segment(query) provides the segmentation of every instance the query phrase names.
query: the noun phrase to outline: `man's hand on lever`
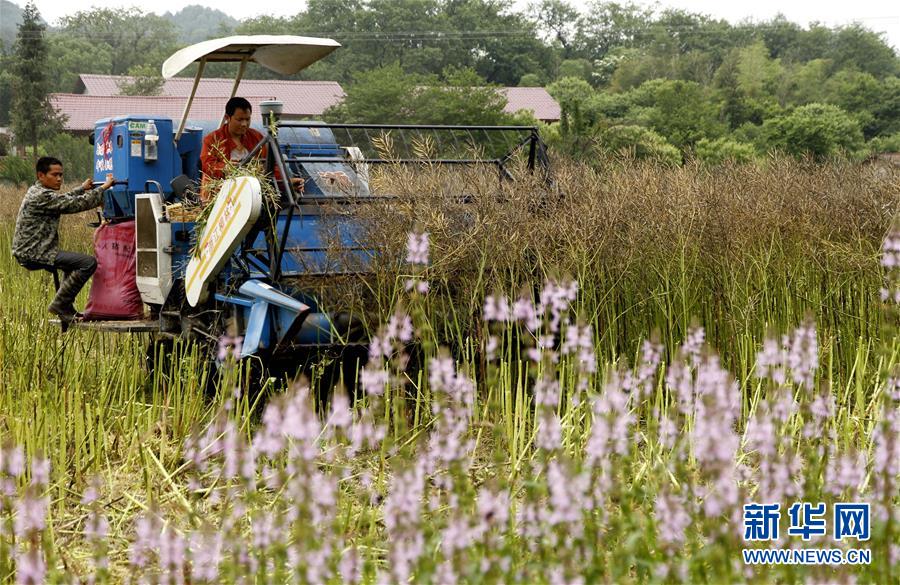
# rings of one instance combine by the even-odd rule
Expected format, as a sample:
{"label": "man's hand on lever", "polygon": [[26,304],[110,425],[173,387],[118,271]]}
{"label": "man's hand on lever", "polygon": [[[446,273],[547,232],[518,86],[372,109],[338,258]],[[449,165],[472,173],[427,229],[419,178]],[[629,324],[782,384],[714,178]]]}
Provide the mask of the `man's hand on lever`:
{"label": "man's hand on lever", "polygon": [[[102,190],[106,190],[113,186],[115,180],[112,173],[108,173],[106,176],[106,181],[97,187]],[[83,190],[90,190],[94,188],[94,181],[91,179],[86,179],[81,186]]]}

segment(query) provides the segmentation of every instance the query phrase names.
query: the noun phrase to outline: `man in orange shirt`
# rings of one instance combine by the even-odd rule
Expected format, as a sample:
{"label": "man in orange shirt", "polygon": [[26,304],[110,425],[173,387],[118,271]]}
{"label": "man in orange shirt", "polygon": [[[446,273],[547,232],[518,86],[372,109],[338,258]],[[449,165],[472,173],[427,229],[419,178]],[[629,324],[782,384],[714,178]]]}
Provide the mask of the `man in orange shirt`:
{"label": "man in orange shirt", "polygon": [[[223,178],[226,161],[236,164],[245,158],[264,138],[262,133],[250,127],[252,107],[247,99],[240,97],[233,97],[225,105],[225,123],[219,128],[205,137],[200,156],[202,173],[201,186],[201,200],[205,203],[216,194],[208,192],[208,184],[211,180]],[[299,190],[303,188],[303,178],[291,178],[293,188]],[[263,159],[266,155],[266,146],[262,147],[257,155]],[[276,168],[276,179],[280,176]]]}

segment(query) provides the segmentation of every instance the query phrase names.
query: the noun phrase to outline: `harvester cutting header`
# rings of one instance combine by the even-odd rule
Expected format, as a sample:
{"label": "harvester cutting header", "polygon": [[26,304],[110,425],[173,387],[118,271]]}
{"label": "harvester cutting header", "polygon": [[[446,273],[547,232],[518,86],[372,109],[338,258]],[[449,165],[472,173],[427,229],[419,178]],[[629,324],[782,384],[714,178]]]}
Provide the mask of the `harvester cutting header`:
{"label": "harvester cutting header", "polygon": [[[324,312],[314,296],[291,285],[296,279],[364,272],[378,243],[366,242],[354,210],[391,196],[370,188],[370,172],[379,164],[487,165],[495,167],[501,180],[509,178],[513,159],[525,159],[528,169],[547,168],[546,153],[535,128],[528,126],[458,126],[333,124],[281,120],[281,104],[274,98],[262,103],[256,119],[252,148],[229,153],[230,176],[213,182],[201,176],[201,156],[204,152],[204,129],[188,123],[191,105],[207,63],[234,62],[239,64],[231,94],[234,99],[247,64],[252,62],[282,75],[296,74],[341,46],[334,40],[294,36],[236,36],[202,42],[177,51],[162,66],[163,77],[170,78],[196,62],[196,77],[180,121],[132,114],[97,120],[94,132],[94,180],[101,181],[111,172],[116,183],[104,195],[102,215],[106,225],[133,224],[135,279],[141,302],[149,305],[151,318],[136,321],[106,320],[86,322],[82,325],[114,331],[152,331],[164,338],[216,339],[228,321],[243,339],[241,356],[288,357],[299,348],[343,345],[361,341],[359,332],[345,316]],[[208,202],[200,218],[186,216],[184,208],[211,184],[216,190],[203,193]],[[262,160],[264,173],[241,173],[239,169]],[[399,149],[389,155],[378,149],[385,136]],[[408,145],[422,141],[432,145],[428,157]],[[218,119],[205,132],[223,130]],[[337,241],[341,263],[331,259]]]}

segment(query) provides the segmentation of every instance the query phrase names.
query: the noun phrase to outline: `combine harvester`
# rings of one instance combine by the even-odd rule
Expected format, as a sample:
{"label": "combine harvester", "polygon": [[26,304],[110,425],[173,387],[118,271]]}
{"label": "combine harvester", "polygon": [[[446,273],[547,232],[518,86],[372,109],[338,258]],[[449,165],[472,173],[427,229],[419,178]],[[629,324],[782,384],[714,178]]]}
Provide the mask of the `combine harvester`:
{"label": "combine harvester", "polygon": [[[241,64],[231,93],[234,97],[248,61],[283,75],[293,75],[340,47],[334,40],[292,36],[236,36],[202,42],[177,51],[161,67],[166,79],[197,62],[197,74],[180,122],[135,114],[99,120],[94,133],[96,182],[112,172],[117,183],[104,195],[103,218],[111,223],[135,220],[136,281],[142,301],[151,307],[149,321],[90,321],[79,323],[79,327],[122,332],[152,332],[155,344],[180,338],[214,343],[227,329],[243,338],[240,358],[258,357],[266,364],[297,362],[311,351],[342,351],[365,343],[365,332],[345,314],[327,314],[312,293],[298,288],[297,282],[365,272],[375,247],[365,242],[353,210],[391,196],[371,192],[368,175],[375,164],[493,165],[502,179],[510,177],[511,160],[526,159],[528,169],[547,168],[547,156],[534,126],[442,126],[325,124],[320,122],[280,120],[281,104],[275,100],[261,104],[264,139],[240,164],[246,164],[266,145],[266,177],[278,177],[276,188],[281,200],[276,206],[266,202],[259,176],[234,176],[222,184],[204,224],[184,220],[174,212],[200,182],[200,153],[204,130],[188,125],[191,104],[207,62],[235,62]],[[399,146],[422,140],[434,146],[437,156],[410,155],[414,148],[386,158],[373,144],[388,135]],[[293,188],[289,177],[301,177],[306,181],[301,193]]]}

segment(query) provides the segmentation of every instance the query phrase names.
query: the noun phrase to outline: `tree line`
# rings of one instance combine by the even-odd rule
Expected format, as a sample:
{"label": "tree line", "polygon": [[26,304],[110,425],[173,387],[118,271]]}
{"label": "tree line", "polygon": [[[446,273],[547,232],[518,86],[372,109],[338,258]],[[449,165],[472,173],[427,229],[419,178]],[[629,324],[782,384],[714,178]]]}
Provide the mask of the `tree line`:
{"label": "tree line", "polygon": [[[97,8],[64,17],[49,31],[39,18],[31,29],[20,25],[16,42],[0,55],[0,124],[18,126],[9,116],[23,69],[16,65],[27,42],[40,39],[46,59],[44,91],[73,91],[79,73],[131,75],[134,81],[121,87],[123,93],[152,94],[160,90],[159,68],[166,56],[191,41],[229,34],[291,34],[333,37],[344,47],[300,74],[296,78],[339,81],[348,95],[344,103],[326,114],[331,119],[372,122],[503,123],[510,121],[491,86],[545,86],[563,107],[562,121],[541,128],[550,143],[559,150],[581,156],[622,151],[677,163],[690,155],[713,161],[729,158],[748,160],[774,149],[825,158],[839,152],[860,158],[873,151],[900,151],[900,57],[881,35],[858,24],[835,28],[817,24],[803,27],[780,16],[766,22],[736,24],[688,11],[593,0],[581,12],[563,0],[539,0],[518,11],[509,0],[310,0],[304,9],[289,17],[261,17],[237,21],[217,11],[187,6],[181,14],[159,16],[136,9]],[[227,64],[211,64],[206,75],[231,77],[235,68]],[[247,78],[271,78],[272,73],[251,65]],[[207,22],[207,29],[186,29],[184,22]]]}

